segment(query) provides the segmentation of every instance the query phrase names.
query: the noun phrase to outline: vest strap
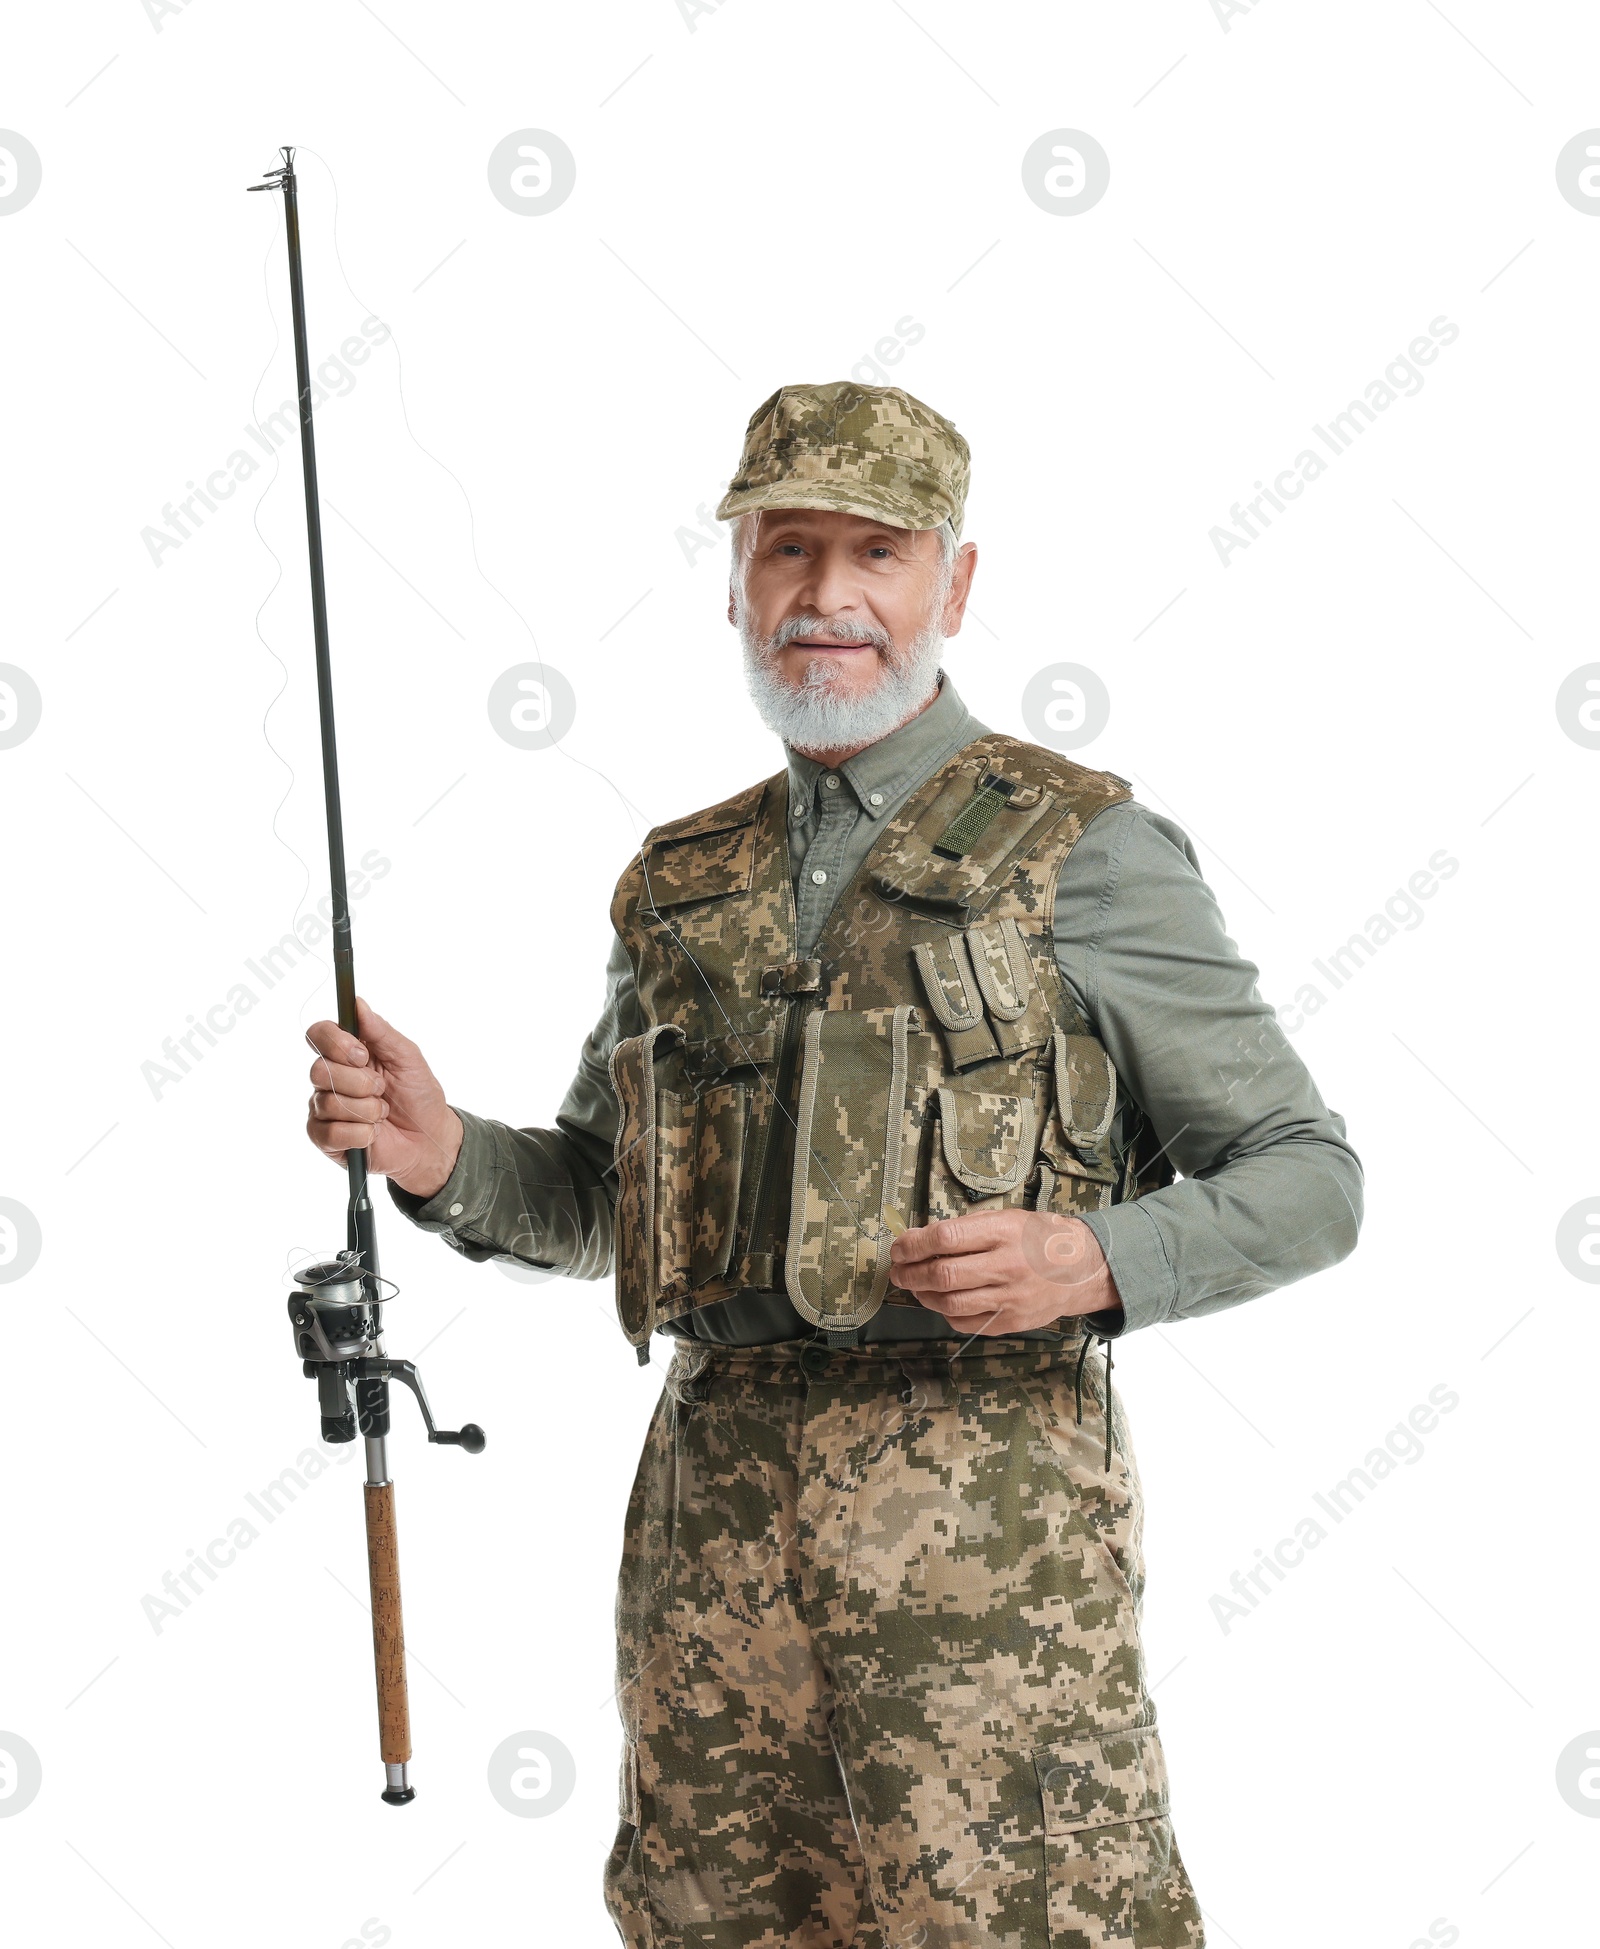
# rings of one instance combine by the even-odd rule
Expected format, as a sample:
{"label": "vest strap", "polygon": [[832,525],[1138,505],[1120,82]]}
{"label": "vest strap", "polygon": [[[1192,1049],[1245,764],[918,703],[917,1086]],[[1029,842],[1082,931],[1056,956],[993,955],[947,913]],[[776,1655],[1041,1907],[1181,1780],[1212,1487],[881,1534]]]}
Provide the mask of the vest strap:
{"label": "vest strap", "polygon": [[1002,808],[1006,806],[1017,787],[1015,782],[988,772],[979,781],[971,799],[933,844],[932,850],[943,859],[959,860],[972,850]]}

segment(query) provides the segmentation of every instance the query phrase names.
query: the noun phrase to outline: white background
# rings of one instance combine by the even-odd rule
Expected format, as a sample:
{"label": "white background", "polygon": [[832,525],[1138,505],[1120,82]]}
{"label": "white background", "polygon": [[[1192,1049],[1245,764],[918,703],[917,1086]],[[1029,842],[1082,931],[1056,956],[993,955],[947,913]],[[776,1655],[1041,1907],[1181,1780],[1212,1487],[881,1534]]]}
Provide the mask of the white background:
{"label": "white background", "polygon": [[[285,1264],[342,1242],[342,1179],[304,1143],[305,1025],[333,1008],[326,965],[303,964],[158,1097],[142,1072],[326,887],[298,453],[268,463],[241,429],[293,396],[279,199],[242,192],[297,141],[313,359],[379,316],[393,337],[317,415],[349,848],[392,863],[354,910],[361,989],[424,1045],[455,1101],[518,1124],[550,1120],[601,1000],[609,888],[643,826],[721,797],[778,762],[743,695],[720,546],[693,546],[755,405],[785,380],[892,378],[950,415],[973,443],[974,610],[947,667],[984,721],[1021,733],[1021,688],[1046,663],[1087,663],[1111,691],[1110,727],[1083,751],[1185,827],[1267,998],[1282,1004],[1441,847],[1460,869],[1294,1039],[1366,1164],[1368,1217],[1357,1253],[1333,1272],[1213,1319],[1139,1334],[1118,1355],[1149,1501],[1147,1637],[1184,1851],[1218,1946],[1404,1949],[1446,1923],[1470,1946],[1587,1940],[1598,1829],[1557,1792],[1557,1756],[1599,1723],[1592,1508],[1596,1293],[1556,1256],[1560,1216],[1596,1194],[1592,752],[1557,721],[1559,683],[1592,657],[1594,305],[1600,226],[1558,194],[1557,153],[1600,119],[1597,24],[1585,8],[1360,0],[1339,9],[1158,0],[1135,10],[888,0],[476,8],[92,0],[7,23],[0,117],[43,157],[40,193],[3,220],[8,661],[40,686],[41,727],[0,757],[10,944],[0,1188],[43,1227],[38,1265],[2,1290],[5,1595],[0,1725],[41,1755],[43,1791],[0,1830],[7,1942],[235,1945],[611,1941],[598,1881],[616,1819],[610,1616],[624,1502],[660,1373],[635,1368],[602,1285],[522,1284],[380,1214],[395,1352],[418,1354],[442,1420],[489,1429],[483,1458],[427,1447],[404,1400],[395,1444],[420,1795],[404,1813],[380,1805],[357,1468],[333,1466],[158,1633],[141,1605],[304,1451],[317,1426],[284,1319]],[[1439,316],[1460,336],[1327,473],[1225,567],[1208,535]],[[1460,1404],[1320,1547],[1224,1631],[1213,1599],[1441,1384]],[[494,734],[484,703],[495,676],[539,654],[569,677],[579,709],[563,751],[521,752]],[[512,1819],[486,1789],[489,1752],[522,1729],[555,1734],[576,1756],[576,1793],[549,1819]],[[1092,211],[1046,213],[1023,193],[1023,151],[1059,127],[1088,130],[1111,156],[1110,191]],[[514,214],[489,193],[490,150],[524,128],[554,130],[577,157],[577,188],[560,210]],[[241,447],[263,466],[157,566],[140,532]],[[857,365],[912,321],[891,371]]]}

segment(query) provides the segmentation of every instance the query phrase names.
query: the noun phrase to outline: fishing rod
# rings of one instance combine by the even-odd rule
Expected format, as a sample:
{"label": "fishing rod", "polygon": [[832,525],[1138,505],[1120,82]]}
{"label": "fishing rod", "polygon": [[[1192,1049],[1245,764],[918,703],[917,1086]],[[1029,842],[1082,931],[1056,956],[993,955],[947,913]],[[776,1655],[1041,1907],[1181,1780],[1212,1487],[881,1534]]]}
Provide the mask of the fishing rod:
{"label": "fishing rod", "polygon": [[[348,1183],[347,1244],[334,1258],[304,1266],[297,1274],[288,1309],[304,1374],[317,1381],[323,1441],[351,1442],[360,1434],[365,1441],[365,1517],[381,1756],[387,1772],[383,1801],[402,1806],[416,1797],[407,1773],[412,1755],[393,1484],[388,1472],[391,1381],[407,1387],[417,1400],[430,1443],[455,1445],[474,1455],[485,1447],[485,1433],[471,1422],[455,1431],[437,1428],[415,1364],[386,1355],[383,1342],[383,1306],[399,1290],[380,1275],[365,1149],[346,1151]],[[283,193],[301,438],[331,891],[334,972],[339,1026],[354,1036],[358,1028],[338,773],[318,488],[293,147],[283,146],[282,164],[249,190],[279,190]]]}

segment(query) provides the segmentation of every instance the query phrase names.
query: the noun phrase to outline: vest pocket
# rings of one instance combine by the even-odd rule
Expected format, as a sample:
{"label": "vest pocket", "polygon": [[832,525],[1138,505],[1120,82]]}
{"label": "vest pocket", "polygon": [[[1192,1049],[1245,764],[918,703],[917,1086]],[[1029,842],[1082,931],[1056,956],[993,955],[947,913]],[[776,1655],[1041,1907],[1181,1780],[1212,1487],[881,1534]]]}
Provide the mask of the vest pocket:
{"label": "vest pocket", "polygon": [[[873,879],[892,904],[904,900],[936,911],[969,913],[980,909],[1007,863],[1023,852],[1028,842],[1049,827],[1045,823],[1056,802],[1054,793],[996,777],[985,763],[962,765],[954,772],[914,826],[889,849],[874,858],[870,869]],[[998,788],[992,817],[961,831],[957,822],[977,811],[974,801],[987,791],[990,778]]]}
{"label": "vest pocket", "polygon": [[941,1147],[950,1171],[969,1189],[984,1195],[1004,1194],[1019,1190],[1035,1155],[1037,1127],[1033,1103],[1030,1098],[989,1090],[959,1090],[946,1086],[939,1089]]}
{"label": "vest pocket", "polygon": [[687,1284],[690,1266],[693,1201],[693,1107],[677,1090],[659,1089],[657,1099],[656,1188],[655,1232],[657,1300],[675,1297]]}
{"label": "vest pocket", "polygon": [[942,1032],[951,1067],[959,1073],[997,1058],[1013,1059],[1048,1044],[1054,1023],[1047,1002],[1036,981],[1028,947],[1014,918],[972,924],[914,945],[912,952],[923,994]]}
{"label": "vest pocket", "polygon": [[617,1188],[614,1223],[617,1306],[623,1329],[632,1345],[646,1342],[655,1325],[657,1301],[686,1280],[690,1258],[691,1130],[680,1092],[658,1086],[658,1067],[673,1060],[684,1036],[678,1025],[664,1023],[615,1045],[608,1067],[620,1110],[614,1153]]}
{"label": "vest pocket", "polygon": [[976,923],[964,930],[969,959],[993,1035],[1003,1056],[1010,1058],[1044,1046],[1050,1039],[1053,1023],[1046,1001],[1035,980],[1029,950],[1014,919],[1007,917],[1000,920]]}
{"label": "vest pocket", "polygon": [[995,1058],[1000,1049],[985,1016],[984,1000],[964,935],[955,932],[914,945],[913,958],[929,1009],[940,1025],[952,1067],[958,1071]]}
{"label": "vest pocket", "polygon": [[650,846],[645,865],[646,893],[650,906],[656,910],[748,892],[752,884],[756,828],[752,822],[722,830],[659,838]]}
{"label": "vest pocket", "polygon": [[878,1310],[888,1284],[892,1229],[884,1218],[900,1191],[908,1064],[908,1036],[917,1012],[909,1005],[858,1010],[815,1009],[806,1021],[797,1122],[785,1273],[786,1291],[798,1311],[811,1323],[841,1329],[861,1324]]}
{"label": "vest pocket", "polygon": [[1021,1205],[1037,1153],[1039,1117],[1032,1097],[1007,1092],[945,1085],[932,1092],[937,1109],[928,1150],[924,1223],[967,1215],[970,1211]]}
{"label": "vest pocket", "polygon": [[688,1251],[689,1282],[694,1289],[728,1274],[735,1234],[742,1174],[748,1098],[746,1089],[738,1083],[716,1085],[703,1091],[695,1104],[693,1147],[693,1219]]}
{"label": "vest pocket", "polygon": [[1041,1150],[1041,1177],[1037,1207],[1070,1213],[1107,1207],[1121,1170],[1111,1132],[1117,1097],[1117,1074],[1107,1051],[1094,1036],[1056,1031],[1051,1046],[1054,1104]]}
{"label": "vest pocket", "polygon": [[1095,1037],[1057,1032],[1054,1042],[1057,1111],[1064,1132],[1075,1147],[1096,1153],[1106,1139],[1115,1110],[1117,1074],[1106,1049]]}

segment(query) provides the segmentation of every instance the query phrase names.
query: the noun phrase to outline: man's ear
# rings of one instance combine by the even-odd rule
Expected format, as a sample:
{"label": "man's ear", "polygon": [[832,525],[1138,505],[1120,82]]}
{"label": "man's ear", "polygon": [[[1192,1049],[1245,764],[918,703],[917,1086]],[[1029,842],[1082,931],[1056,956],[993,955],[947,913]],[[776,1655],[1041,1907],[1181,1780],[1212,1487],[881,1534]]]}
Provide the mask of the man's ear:
{"label": "man's ear", "polygon": [[950,592],[944,611],[942,634],[950,638],[959,633],[978,558],[978,552],[974,543],[963,543],[958,551]]}

